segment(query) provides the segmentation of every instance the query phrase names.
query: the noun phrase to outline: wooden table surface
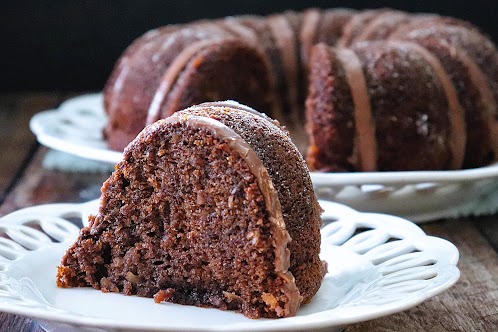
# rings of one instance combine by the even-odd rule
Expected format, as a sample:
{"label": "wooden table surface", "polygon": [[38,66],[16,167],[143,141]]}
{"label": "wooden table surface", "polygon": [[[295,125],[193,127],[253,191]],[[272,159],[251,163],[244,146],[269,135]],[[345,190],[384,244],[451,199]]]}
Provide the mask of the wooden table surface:
{"label": "wooden table surface", "polygon": [[[461,271],[461,277],[457,284],[447,291],[409,310],[381,318],[351,325],[346,328],[347,332],[375,331],[498,331],[498,216],[494,216],[442,220],[426,224],[422,227],[428,234],[444,238],[455,244],[460,249],[460,260],[458,265]],[[75,95],[52,93],[18,93],[0,96],[0,216],[25,207],[39,204],[59,202],[82,202],[98,197],[100,185],[109,176],[105,174],[77,174],[44,169],[42,162],[48,150],[37,143],[28,126],[29,120],[33,114],[43,110],[56,107],[64,100]],[[0,313],[0,331],[43,331],[36,322],[29,318],[15,315]]]}

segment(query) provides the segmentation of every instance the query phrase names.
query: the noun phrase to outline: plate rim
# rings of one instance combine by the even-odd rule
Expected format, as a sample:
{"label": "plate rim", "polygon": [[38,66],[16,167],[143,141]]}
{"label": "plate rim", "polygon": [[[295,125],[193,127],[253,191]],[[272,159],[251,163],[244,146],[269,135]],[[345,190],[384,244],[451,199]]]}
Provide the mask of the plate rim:
{"label": "plate rim", "polygon": [[[312,180],[320,186],[336,186],[374,184],[383,184],[387,185],[394,184],[402,185],[429,182],[449,183],[473,181],[486,179],[498,176],[498,161],[489,165],[471,169],[455,170],[415,171],[358,172],[338,172],[334,173],[316,172],[310,172]],[[95,93],[83,94],[66,100],[57,108],[39,112],[30,119],[30,128],[40,143],[50,148],[82,157],[87,159],[115,164],[122,160],[122,153],[108,148],[100,148],[83,146],[52,135],[39,123],[43,118],[55,116],[74,111],[74,106],[88,101],[102,105],[100,109],[91,109],[106,117],[103,108],[103,92]]]}
{"label": "plate rim", "polygon": [[[254,331],[261,328],[269,331],[286,330],[314,329],[340,327],[350,324],[387,316],[414,307],[453,286],[459,280],[460,272],[457,266],[458,258],[458,249],[449,241],[428,235],[416,225],[399,217],[388,216],[394,222],[406,222],[420,229],[422,233],[411,236],[413,241],[423,241],[426,237],[446,242],[451,250],[454,250],[453,255],[442,267],[446,267],[453,274],[453,278],[439,284],[415,296],[410,295],[411,301],[407,302],[393,302],[382,305],[370,305],[372,310],[361,314],[343,316],[341,320],[337,320],[331,324],[328,313],[337,309],[330,309],[323,311],[312,313],[308,316],[297,316],[275,320],[268,319],[252,320],[243,323],[219,324],[207,327],[184,326],[184,328],[153,325],[144,325],[140,323],[131,324],[130,322],[123,323],[107,318],[84,316],[70,311],[61,313],[50,311],[41,307],[29,307],[13,305],[0,302],[0,311],[15,314],[25,315],[37,319],[85,327],[123,329],[138,331],[229,331],[235,329],[242,331]],[[0,218],[1,225],[8,227],[12,225],[22,225],[24,220],[33,219],[33,214],[37,214],[37,209],[43,209],[47,211],[61,211],[60,214],[67,214],[68,210],[77,211],[82,215],[87,215],[83,208],[95,208],[95,200],[83,203],[61,203],[40,205],[19,210]],[[37,255],[37,250],[53,246],[62,246],[67,247],[73,243],[75,239],[66,239],[65,241],[57,243],[50,242],[38,249],[27,253],[27,255]],[[377,216],[387,216],[383,214],[362,213],[346,207],[345,213],[349,211],[373,218]],[[268,325],[256,323],[258,322],[282,322],[286,320],[287,324],[274,323]],[[343,205],[338,203],[326,202],[332,206]],[[256,322],[255,326],[247,325],[251,322]],[[6,275],[2,271],[0,275]]]}

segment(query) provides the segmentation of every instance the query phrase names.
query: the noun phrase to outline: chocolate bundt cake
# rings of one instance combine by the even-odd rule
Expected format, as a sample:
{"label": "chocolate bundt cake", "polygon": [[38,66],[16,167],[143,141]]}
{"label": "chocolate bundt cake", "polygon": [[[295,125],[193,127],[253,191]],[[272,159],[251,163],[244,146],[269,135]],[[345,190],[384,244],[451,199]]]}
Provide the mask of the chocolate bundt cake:
{"label": "chocolate bundt cake", "polygon": [[145,128],[126,148],[123,159],[103,186],[99,213],[90,219],[90,226],[83,228],[75,244],[69,248],[58,269],[57,282],[60,287],[79,287],[90,286],[105,292],[114,292],[155,298],[156,303],[162,301],[239,311],[251,318],[265,317],[272,318],[294,316],[302,303],[308,303],[320,287],[326,268],[319,258],[320,244],[320,210],[304,160],[286,132],[277,123],[245,106],[230,102],[202,104],[177,113]]}
{"label": "chocolate bundt cake", "polygon": [[[390,9],[356,11],[348,9],[310,9],[300,13],[291,11],[266,17],[256,16],[243,16],[164,27],[145,34],[134,42],[119,60],[105,88],[105,106],[110,119],[104,132],[110,147],[119,150],[132,140],[145,125],[195,103],[225,99],[234,99],[264,112],[284,124],[313,171],[357,171],[438,170],[479,167],[493,162],[498,157],[498,53],[494,44],[471,23],[455,18],[429,14],[412,14]],[[364,108],[357,114],[359,103]],[[334,49],[326,50],[325,45]]]}

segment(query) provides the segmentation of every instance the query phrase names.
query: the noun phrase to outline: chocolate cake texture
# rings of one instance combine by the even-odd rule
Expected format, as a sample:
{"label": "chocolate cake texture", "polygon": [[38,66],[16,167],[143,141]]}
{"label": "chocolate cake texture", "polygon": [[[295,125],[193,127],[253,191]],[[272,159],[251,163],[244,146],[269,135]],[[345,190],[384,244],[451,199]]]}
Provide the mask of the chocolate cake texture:
{"label": "chocolate cake texture", "polygon": [[91,218],[89,226],[82,229],[78,239],[68,250],[58,269],[57,282],[60,287],[92,287],[100,290],[154,298],[157,303],[163,301],[238,311],[251,318],[267,317],[272,318],[294,316],[301,304],[309,302],[320,286],[327,268],[320,259],[320,210],[304,160],[284,129],[267,117],[243,105],[231,102],[204,103],[176,113],[145,128],[125,149],[123,160],[103,186],[99,213]]}

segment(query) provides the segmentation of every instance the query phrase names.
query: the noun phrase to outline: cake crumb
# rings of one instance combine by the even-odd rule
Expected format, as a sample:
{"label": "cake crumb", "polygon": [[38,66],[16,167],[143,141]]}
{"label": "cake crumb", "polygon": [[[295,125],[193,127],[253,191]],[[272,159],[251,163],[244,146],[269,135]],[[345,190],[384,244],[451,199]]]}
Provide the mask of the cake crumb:
{"label": "cake crumb", "polygon": [[160,290],[153,296],[154,300],[155,303],[159,303],[167,301],[174,295],[175,291],[176,290],[172,288],[168,288],[165,290]]}
{"label": "cake crumb", "polygon": [[131,272],[127,272],[125,279],[130,282],[133,286],[135,286],[141,281],[139,277],[133,273]]}
{"label": "cake crumb", "polygon": [[242,303],[243,301],[243,299],[238,295],[232,292],[222,291],[224,292],[222,292],[227,301],[227,302],[231,303],[232,302],[237,302]]}
{"label": "cake crumb", "polygon": [[267,293],[263,293],[262,296],[262,300],[269,306],[271,310],[275,310],[278,306],[279,305],[278,301],[274,295]]}

